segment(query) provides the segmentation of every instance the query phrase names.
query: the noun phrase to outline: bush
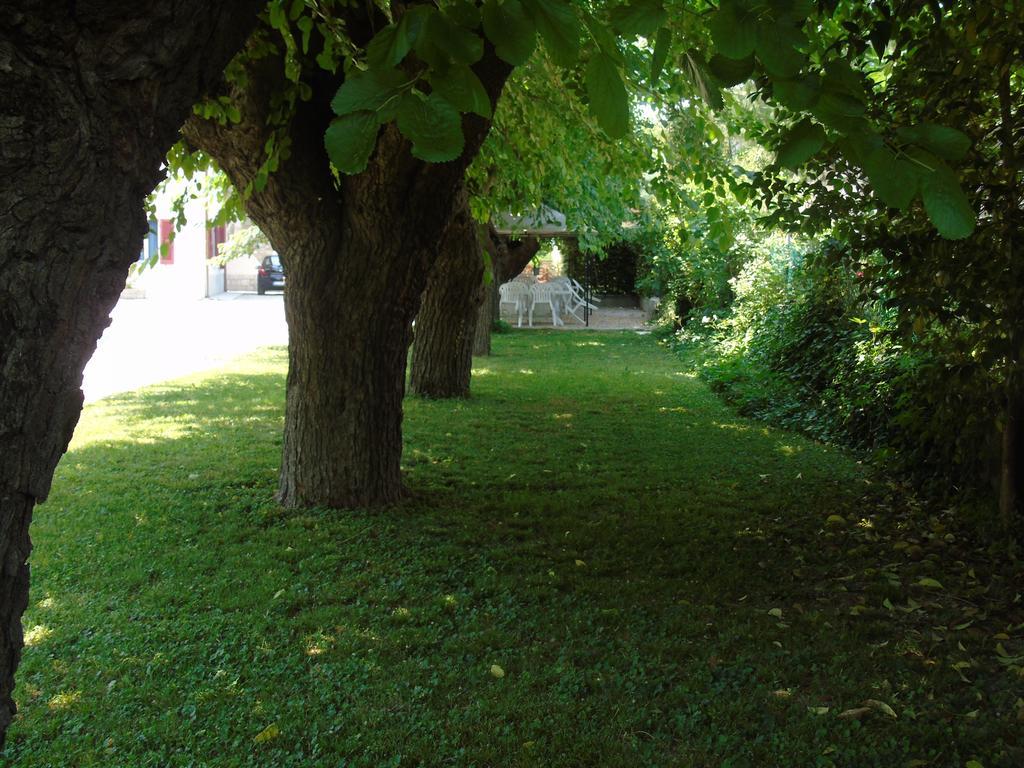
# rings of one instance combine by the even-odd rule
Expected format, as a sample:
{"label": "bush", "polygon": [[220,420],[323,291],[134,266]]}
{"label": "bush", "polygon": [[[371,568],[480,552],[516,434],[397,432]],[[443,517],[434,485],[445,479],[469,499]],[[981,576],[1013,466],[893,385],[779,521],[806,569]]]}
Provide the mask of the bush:
{"label": "bush", "polygon": [[766,250],[753,256],[732,281],[733,301],[725,311],[694,311],[678,338],[699,361],[703,375],[718,392],[742,414],[761,418],[821,439],[872,452],[889,467],[914,480],[932,495],[946,497],[956,494],[991,496],[999,446],[995,422],[999,409],[998,376],[973,364],[957,349],[970,349],[936,327],[921,330],[911,351],[903,342],[895,314],[878,295],[872,295],[856,269],[843,264],[843,250],[837,243],[828,243],[806,257]]}

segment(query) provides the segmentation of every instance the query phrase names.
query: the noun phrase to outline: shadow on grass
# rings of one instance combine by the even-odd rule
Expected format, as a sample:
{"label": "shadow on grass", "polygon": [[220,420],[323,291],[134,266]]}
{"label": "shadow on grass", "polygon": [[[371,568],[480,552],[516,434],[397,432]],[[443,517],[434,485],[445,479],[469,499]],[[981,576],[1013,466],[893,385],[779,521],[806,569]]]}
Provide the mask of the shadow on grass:
{"label": "shadow on grass", "polygon": [[33,603],[25,619],[29,644],[19,678],[20,714],[5,755],[19,765],[610,765],[894,765],[913,759],[941,760],[951,739],[958,758],[1009,737],[1001,724],[927,717],[837,720],[836,712],[873,698],[934,715],[935,687],[885,616],[854,615],[849,575],[875,562],[870,551],[850,555],[851,539],[824,524],[831,513],[856,521],[864,474],[844,455],[734,417],[650,340],[626,334],[558,334],[502,336],[471,401],[407,401],[405,468],[412,499],[389,511],[283,511],[273,502],[282,427],[283,377],[281,353],[263,353],[244,369],[108,400],[90,407],[34,528]]}

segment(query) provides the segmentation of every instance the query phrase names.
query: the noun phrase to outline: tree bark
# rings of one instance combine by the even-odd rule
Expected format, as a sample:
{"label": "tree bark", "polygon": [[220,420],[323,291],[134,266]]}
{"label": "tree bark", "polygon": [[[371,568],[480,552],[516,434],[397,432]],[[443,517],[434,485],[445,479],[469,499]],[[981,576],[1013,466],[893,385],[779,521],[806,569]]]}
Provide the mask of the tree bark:
{"label": "tree bark", "polygon": [[[322,139],[333,116],[329,104],[344,75],[331,76],[321,71],[311,78],[312,98],[299,104],[283,130],[292,150],[265,184],[246,199],[246,211],[280,253],[289,279],[284,302],[289,329],[289,365],[279,501],[286,507],[326,506],[340,508],[391,504],[405,494],[400,474],[402,403],[411,327],[440,241],[451,220],[464,173],[490,128],[490,121],[474,115],[463,116],[465,148],[460,159],[432,165],[412,157],[409,144],[392,123],[382,128],[366,171],[334,180]],[[285,86],[280,60],[270,55],[249,64],[247,83],[231,87],[242,116],[241,122],[224,126],[194,116],[183,129],[188,140],[214,157],[238,189],[245,189],[258,173],[271,130],[266,120],[275,107],[273,95]],[[494,105],[511,69],[489,50],[475,68]]]}
{"label": "tree bark", "polygon": [[490,356],[492,347],[491,337],[494,324],[498,317],[498,306],[499,298],[497,281],[493,278],[493,271],[490,282],[483,287],[483,299],[478,309],[474,330],[472,356]]}
{"label": "tree bark", "polygon": [[159,179],[161,163],[190,107],[219,76],[232,53],[241,45],[261,3],[247,0],[212,3],[178,0],[162,4],[33,2],[0,3],[0,272],[0,473],[0,743],[16,710],[11,693],[23,643],[21,617],[28,603],[30,522],[33,506],[46,498],[57,462],[67,447],[82,407],[81,374],[108,320],[147,229],[143,201]]}
{"label": "tree bark", "polygon": [[479,308],[485,294],[483,253],[479,239],[479,227],[472,219],[463,192],[454,218],[439,246],[438,253],[416,320],[409,390],[420,396],[432,398],[464,398],[469,396],[473,345]]}

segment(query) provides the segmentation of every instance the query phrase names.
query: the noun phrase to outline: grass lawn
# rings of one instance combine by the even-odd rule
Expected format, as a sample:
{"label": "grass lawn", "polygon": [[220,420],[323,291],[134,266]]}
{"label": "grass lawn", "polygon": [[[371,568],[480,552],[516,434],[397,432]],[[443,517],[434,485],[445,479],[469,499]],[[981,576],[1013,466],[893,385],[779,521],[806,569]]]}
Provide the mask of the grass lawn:
{"label": "grass lawn", "polygon": [[405,466],[412,499],[390,511],[283,511],[273,503],[281,439],[285,353],[265,350],[216,372],[89,405],[34,527],[33,584],[17,692],[20,710],[3,757],[16,766],[601,766],[1019,766],[1024,764],[1024,618],[1013,575],[967,544],[940,513],[929,514],[843,453],[738,417],[725,408],[677,357],[636,333],[520,333],[495,337],[496,355],[477,362],[473,399],[465,402],[407,401]]}

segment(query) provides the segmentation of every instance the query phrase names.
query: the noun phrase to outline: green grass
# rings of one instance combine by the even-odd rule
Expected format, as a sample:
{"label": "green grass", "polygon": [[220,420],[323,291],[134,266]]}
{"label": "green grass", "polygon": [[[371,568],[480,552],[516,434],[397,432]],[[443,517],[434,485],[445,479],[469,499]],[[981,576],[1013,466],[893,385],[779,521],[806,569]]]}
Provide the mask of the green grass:
{"label": "green grass", "polygon": [[[17,766],[812,766],[1019,766],[1022,762],[1021,608],[1003,571],[842,452],[736,417],[673,355],[636,333],[531,333],[496,336],[494,357],[477,362],[473,399],[465,402],[407,401],[405,466],[412,499],[388,511],[284,511],[272,503],[281,441],[285,353],[266,350],[217,372],[90,405],[34,525],[33,589],[17,695],[21,709],[3,757]],[[944,589],[915,586],[922,577],[938,578]]]}

